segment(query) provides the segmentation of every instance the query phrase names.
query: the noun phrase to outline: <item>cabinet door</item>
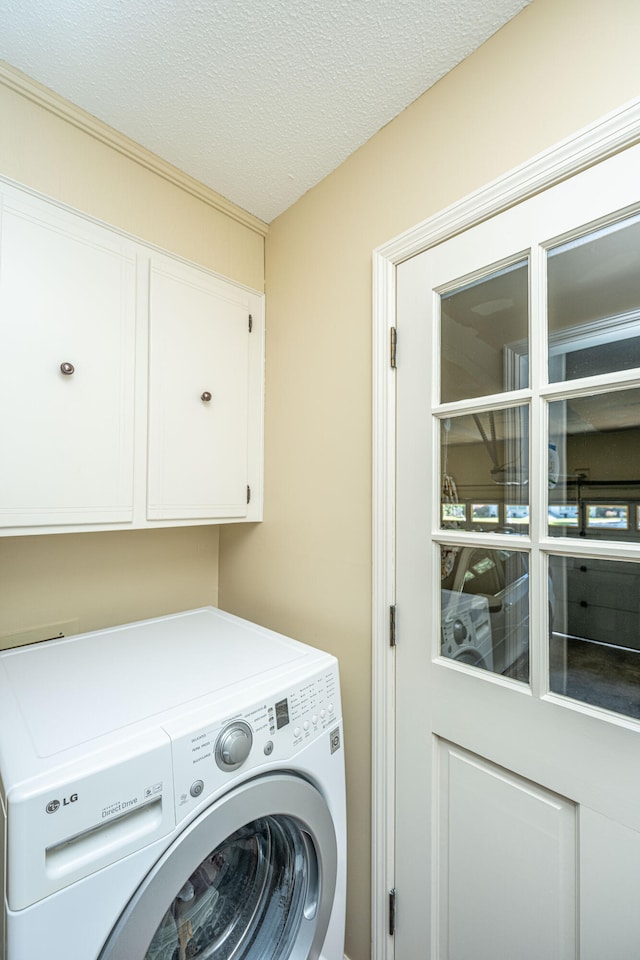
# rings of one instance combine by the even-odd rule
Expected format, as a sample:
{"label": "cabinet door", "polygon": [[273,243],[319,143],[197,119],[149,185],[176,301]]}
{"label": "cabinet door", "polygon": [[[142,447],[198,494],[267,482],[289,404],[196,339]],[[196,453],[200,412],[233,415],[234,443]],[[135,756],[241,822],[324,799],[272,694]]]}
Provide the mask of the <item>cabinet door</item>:
{"label": "cabinet door", "polygon": [[159,257],[153,259],[151,270],[150,317],[148,520],[242,518],[247,516],[249,349],[249,294],[191,266]]}
{"label": "cabinet door", "polygon": [[135,261],[124,239],[43,201],[7,191],[3,199],[1,230],[0,287],[0,355],[3,359],[0,380],[0,524],[8,527],[127,522],[132,520],[135,285]]}

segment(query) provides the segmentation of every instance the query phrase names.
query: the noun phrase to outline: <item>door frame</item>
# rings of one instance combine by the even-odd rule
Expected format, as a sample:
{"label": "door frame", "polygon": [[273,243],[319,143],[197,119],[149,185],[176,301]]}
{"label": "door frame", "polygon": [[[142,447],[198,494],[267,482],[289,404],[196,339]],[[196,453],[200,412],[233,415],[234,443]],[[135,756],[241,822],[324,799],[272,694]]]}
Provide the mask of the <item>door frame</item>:
{"label": "door frame", "polygon": [[[394,960],[394,940],[389,932],[390,894],[395,884],[395,654],[390,642],[390,610],[395,603],[395,521],[396,417],[395,372],[390,363],[390,329],[395,327],[396,265],[491,217],[566,178],[640,141],[640,98],[625,105],[499,178],[374,250],[373,263],[372,530],[372,858],[371,862],[372,906],[372,960]],[[402,643],[401,610],[398,615],[398,644]],[[398,366],[402,367],[402,340],[398,344]],[[401,890],[399,912],[401,919]]]}

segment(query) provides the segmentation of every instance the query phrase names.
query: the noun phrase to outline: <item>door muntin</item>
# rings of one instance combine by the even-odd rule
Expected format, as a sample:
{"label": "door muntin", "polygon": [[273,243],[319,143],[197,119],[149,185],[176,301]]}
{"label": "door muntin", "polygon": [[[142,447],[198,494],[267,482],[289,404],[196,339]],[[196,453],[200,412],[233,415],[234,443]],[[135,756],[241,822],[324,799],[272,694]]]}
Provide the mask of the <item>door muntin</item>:
{"label": "door muntin", "polygon": [[[617,583],[631,581],[638,568],[637,544],[640,540],[639,387],[640,282],[637,265],[640,218],[637,204],[596,220],[559,231],[553,239],[523,234],[514,244],[531,249],[528,263],[519,253],[501,270],[498,261],[452,279],[443,256],[432,277],[432,320],[440,370],[432,370],[432,449],[440,480],[438,514],[432,517],[433,540],[441,555],[441,638],[433,646],[443,658],[529,684],[529,660],[537,660],[537,695],[555,694],[638,719],[634,632],[638,612],[627,607],[636,590],[622,592]],[[477,565],[496,575],[503,549],[496,541],[504,534],[523,538],[504,583],[480,587]],[[576,581],[576,569],[592,578],[588,589]],[[536,608],[534,636],[530,636],[529,606]],[[528,302],[522,283],[528,270],[531,288]],[[565,541],[555,558],[550,539]],[[622,698],[616,689],[623,680],[630,689]],[[513,571],[520,562],[529,568],[520,577]],[[500,402],[499,391],[508,392],[511,404]],[[447,564],[463,572],[451,578]],[[495,392],[486,400],[485,380]],[[456,358],[455,376],[445,373]],[[471,538],[486,542],[471,547]],[[525,336],[527,314],[531,333]],[[591,669],[600,675],[585,679]]]}
{"label": "door muntin", "polygon": [[141,884],[118,921],[101,954],[100,960],[305,960],[320,956],[333,905],[337,868],[337,847],[332,818],[324,800],[311,783],[283,774],[248,782],[208,809],[177,838]]}

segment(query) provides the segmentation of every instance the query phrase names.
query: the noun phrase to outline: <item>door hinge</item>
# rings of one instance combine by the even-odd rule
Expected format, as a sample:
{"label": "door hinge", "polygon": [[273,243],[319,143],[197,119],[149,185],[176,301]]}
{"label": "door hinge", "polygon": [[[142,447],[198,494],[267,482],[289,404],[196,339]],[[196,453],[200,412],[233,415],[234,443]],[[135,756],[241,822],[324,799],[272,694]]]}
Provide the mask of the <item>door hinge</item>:
{"label": "door hinge", "polygon": [[394,370],[397,366],[396,360],[397,354],[397,329],[394,327],[390,327],[390,365]]}
{"label": "door hinge", "polygon": [[252,331],[253,325],[253,319],[251,314],[249,314],[248,321],[248,325],[249,333],[253,332]]}
{"label": "door hinge", "polygon": [[396,891],[394,887],[389,893],[389,935],[394,937],[396,926]]}
{"label": "door hinge", "polygon": [[395,605],[390,605],[389,610],[389,643],[391,647],[396,647],[396,609]]}
{"label": "door hinge", "polygon": [[249,504],[251,499],[251,489],[249,485],[247,485],[246,492],[246,500],[247,504]]}

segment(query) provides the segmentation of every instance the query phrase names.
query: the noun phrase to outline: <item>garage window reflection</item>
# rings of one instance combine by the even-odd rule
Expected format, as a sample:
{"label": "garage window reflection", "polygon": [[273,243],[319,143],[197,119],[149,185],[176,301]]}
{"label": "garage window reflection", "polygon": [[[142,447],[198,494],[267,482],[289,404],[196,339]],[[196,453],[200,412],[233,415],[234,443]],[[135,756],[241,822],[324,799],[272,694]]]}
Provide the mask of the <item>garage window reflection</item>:
{"label": "garage window reflection", "polygon": [[640,389],[634,388],[586,395],[550,402],[548,409],[550,448],[554,452],[555,470],[551,470],[550,456],[548,516],[549,534],[555,537],[586,537],[590,539],[638,540],[631,520],[633,507],[640,501]]}
{"label": "garage window reflection", "polygon": [[441,655],[447,658],[524,682],[529,680],[529,588],[528,555],[520,551],[449,545],[441,545]]}
{"label": "garage window reflection", "polygon": [[529,528],[529,408],[521,405],[439,419],[440,450],[441,528],[446,529],[464,529],[473,533],[498,532],[514,535],[528,535]]}

